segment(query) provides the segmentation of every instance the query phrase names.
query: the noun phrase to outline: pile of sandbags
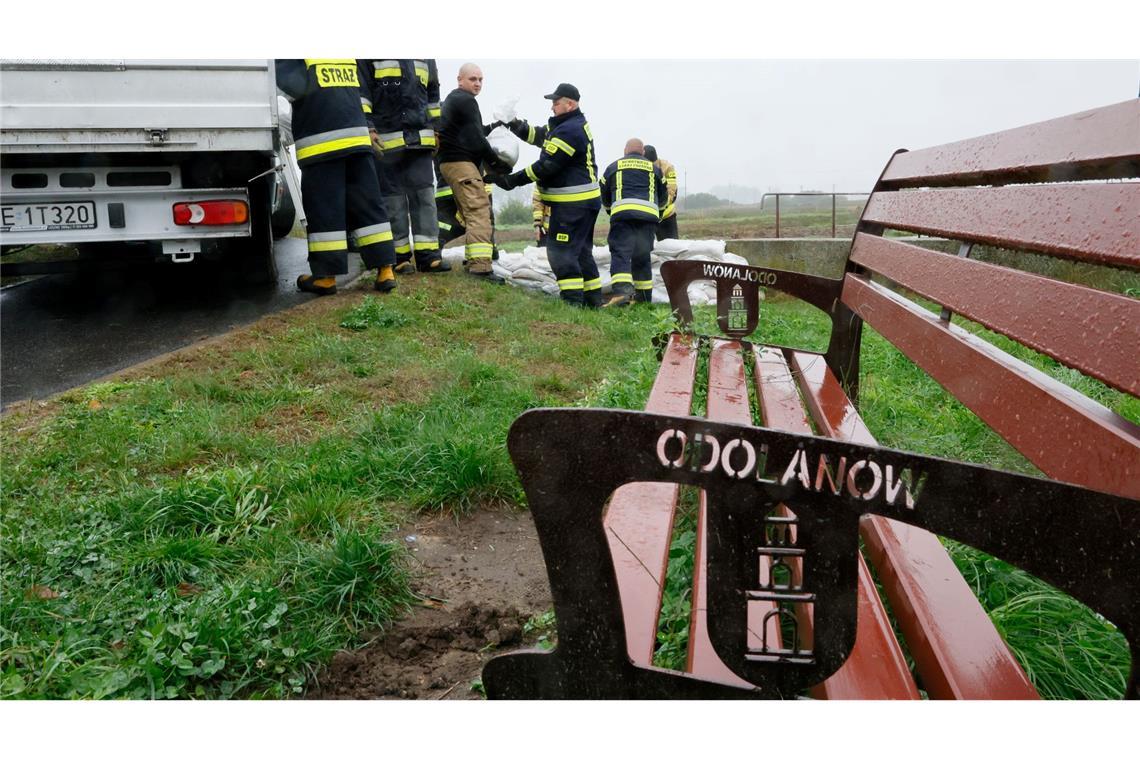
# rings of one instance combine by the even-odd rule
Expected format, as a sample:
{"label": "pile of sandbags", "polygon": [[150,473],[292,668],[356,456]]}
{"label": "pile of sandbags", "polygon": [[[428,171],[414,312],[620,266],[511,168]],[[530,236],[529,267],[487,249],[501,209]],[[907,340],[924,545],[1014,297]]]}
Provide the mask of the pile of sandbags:
{"label": "pile of sandbags", "polygon": [[[548,262],[545,248],[527,247],[522,253],[500,252],[493,266],[495,274],[504,278],[508,284],[532,290],[540,290],[549,295],[558,295],[557,282]],[[653,302],[668,303],[668,297],[660,276],[660,266],[664,261],[689,259],[747,265],[747,261],[742,257],[726,252],[724,241],[710,240],[668,240],[656,242],[651,258],[654,285]],[[698,281],[689,286],[690,303],[695,306],[716,303],[716,285],[710,281]],[[603,282],[602,293],[609,293],[611,289],[609,277],[610,255],[608,246],[595,246],[593,251]],[[453,266],[460,266],[463,248],[455,247],[444,253],[448,259],[454,259]]]}

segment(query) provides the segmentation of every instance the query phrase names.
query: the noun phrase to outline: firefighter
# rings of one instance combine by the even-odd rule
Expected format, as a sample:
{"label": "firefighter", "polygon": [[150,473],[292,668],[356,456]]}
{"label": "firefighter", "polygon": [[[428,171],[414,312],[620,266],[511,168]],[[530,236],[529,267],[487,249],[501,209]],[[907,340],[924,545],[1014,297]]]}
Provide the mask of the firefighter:
{"label": "firefighter", "polygon": [[601,201],[611,220],[608,242],[611,255],[610,276],[612,292],[604,307],[626,306],[635,301],[649,303],[651,299],[653,280],[650,260],[656,228],[667,199],[667,189],[660,169],[645,157],[645,147],[640,139],[632,138],[625,145],[624,157],[607,166],[601,180]]}
{"label": "firefighter", "polygon": [[468,273],[495,282],[503,281],[492,272],[494,246],[492,238],[491,201],[483,180],[482,163],[496,156],[486,137],[498,123],[483,125],[476,97],[482,89],[483,77],[481,69],[473,63],[465,63],[460,69],[457,78],[457,88],[450,93],[442,104],[439,154],[440,174],[451,190],[465,227],[465,259]]}
{"label": "firefighter", "polygon": [[658,157],[655,147],[651,145],[645,145],[645,157],[660,169],[668,190],[668,199],[656,231],[656,240],[673,239],[679,239],[675,204],[678,192],[676,169],[671,163]]}
{"label": "firefighter", "polygon": [[[465,235],[466,229],[463,216],[456,204],[453,191],[443,179],[439,171],[439,164],[437,159],[435,163],[436,182],[435,203],[437,208],[438,244],[441,251],[450,242]],[[492,203],[490,211],[492,230],[492,247],[495,249],[494,234],[495,217]],[[490,183],[483,183],[490,202],[493,187]],[[498,253],[497,248],[492,255],[492,260],[498,260]],[[467,260],[463,263],[467,266]]]}
{"label": "firefighter", "polygon": [[298,276],[297,288],[323,296],[337,292],[335,275],[347,273],[348,237],[350,233],[367,269],[377,269],[374,288],[387,293],[396,287],[394,268],[395,258],[391,229],[383,204],[374,162],[367,117],[362,106],[362,92],[356,59],[287,59],[274,62],[278,87],[293,104],[292,124],[297,159],[302,171],[302,199],[307,220],[308,256],[311,274]]}
{"label": "firefighter", "polygon": [[547,234],[549,229],[550,211],[550,206],[542,201],[540,190],[536,187],[532,195],[533,222],[535,233],[536,247],[545,247]]}
{"label": "firefighter", "polygon": [[508,189],[534,182],[538,183],[541,200],[552,207],[546,244],[548,260],[557,279],[561,298],[572,305],[595,308],[601,305],[601,279],[592,253],[594,228],[601,203],[601,195],[590,127],[579,107],[580,93],[572,84],[562,83],[546,99],[551,100],[553,116],[546,126],[533,127],[521,119],[515,119],[508,126],[520,139],[543,148],[539,159],[523,170],[512,174],[488,177],[489,181]]}
{"label": "firefighter", "polygon": [[386,208],[392,225],[397,262],[395,271],[399,274],[450,271],[450,266],[441,258],[436,231],[437,217],[434,194],[433,154],[437,147],[440,113],[438,73],[434,59],[367,60],[364,67],[369,80],[364,84],[371,94],[371,118],[377,155],[377,166]]}

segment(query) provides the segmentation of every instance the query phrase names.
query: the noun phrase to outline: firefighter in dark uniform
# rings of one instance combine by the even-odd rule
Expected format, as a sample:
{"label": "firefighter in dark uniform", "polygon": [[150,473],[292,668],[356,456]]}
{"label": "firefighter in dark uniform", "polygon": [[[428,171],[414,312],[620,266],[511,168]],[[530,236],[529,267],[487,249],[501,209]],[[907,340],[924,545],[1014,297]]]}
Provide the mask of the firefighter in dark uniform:
{"label": "firefighter in dark uniform", "polygon": [[381,186],[385,204],[392,226],[397,259],[396,274],[448,271],[451,267],[442,261],[437,239],[434,176],[432,158],[437,146],[440,115],[439,79],[434,59],[365,60],[366,87],[371,97],[370,106]]}
{"label": "firefighter in dark uniform", "polygon": [[540,158],[524,170],[508,175],[489,176],[488,180],[508,189],[534,182],[538,183],[541,200],[551,206],[551,213],[546,245],[548,259],[558,282],[561,298],[571,304],[595,308],[601,305],[601,280],[593,254],[593,234],[601,199],[592,135],[589,125],[578,107],[580,96],[578,88],[562,82],[546,99],[552,100],[553,116],[545,127],[532,127],[523,120],[515,119],[508,126],[520,139],[543,148]]}
{"label": "firefighter in dark uniform", "polygon": [[362,107],[358,62],[354,59],[287,59],[275,61],[277,86],[293,104],[292,124],[297,159],[302,171],[302,201],[307,220],[308,256],[311,274],[298,277],[298,289],[322,295],[336,293],[335,275],[348,273],[347,258],[350,233],[367,269],[378,270],[374,287],[384,293],[395,288],[395,251],[372,155],[373,151],[367,118]]}
{"label": "firefighter in dark uniform", "polygon": [[660,215],[668,199],[668,192],[661,170],[645,157],[643,141],[632,137],[626,144],[624,157],[610,164],[601,178],[601,201],[611,220],[608,242],[611,255],[610,277],[612,292],[604,307],[625,306],[635,301],[647,303],[651,301],[653,282],[650,259]]}

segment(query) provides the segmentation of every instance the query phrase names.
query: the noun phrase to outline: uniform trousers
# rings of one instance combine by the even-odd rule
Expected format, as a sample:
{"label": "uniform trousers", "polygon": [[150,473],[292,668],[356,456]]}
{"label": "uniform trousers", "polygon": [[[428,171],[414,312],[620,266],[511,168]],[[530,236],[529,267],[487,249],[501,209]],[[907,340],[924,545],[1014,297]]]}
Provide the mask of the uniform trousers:
{"label": "uniform trousers", "polygon": [[348,238],[350,233],[367,269],[395,265],[395,256],[391,229],[384,206],[371,150],[345,154],[321,161],[304,163],[302,173],[302,197],[308,228],[308,261],[314,277],[328,277],[347,273]]}
{"label": "uniform trousers", "polygon": [[659,222],[656,229],[656,240],[675,239],[679,239],[679,235],[677,223],[677,217],[675,213]]}
{"label": "uniform trousers", "polygon": [[600,204],[587,206],[552,203],[550,224],[546,242],[547,257],[558,283],[561,298],[571,304],[598,307],[601,303],[601,279],[598,268],[593,256],[593,235]]}
{"label": "uniform trousers", "polygon": [[384,202],[392,227],[397,263],[402,263],[411,260],[414,252],[416,267],[422,270],[430,268],[431,262],[440,258],[436,226],[437,214],[435,203],[434,171],[431,151],[405,149],[376,158]]}
{"label": "uniform trousers", "polygon": [[[638,219],[612,218],[607,241],[611,254],[610,277],[614,292],[631,294],[644,291],[648,295],[653,286],[651,258],[657,221],[651,218]],[[650,300],[643,296],[640,300]]]}

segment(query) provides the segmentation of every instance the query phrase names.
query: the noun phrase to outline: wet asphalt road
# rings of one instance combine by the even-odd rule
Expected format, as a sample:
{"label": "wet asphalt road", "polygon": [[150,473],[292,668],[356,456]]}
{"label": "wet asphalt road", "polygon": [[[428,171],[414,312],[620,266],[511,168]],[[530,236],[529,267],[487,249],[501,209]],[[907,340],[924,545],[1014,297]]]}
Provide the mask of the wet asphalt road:
{"label": "wet asphalt road", "polygon": [[[124,270],[85,274],[52,275],[0,290],[0,405],[5,407],[18,400],[43,398],[249,322],[316,297],[295,290],[296,275],[308,272],[305,240],[288,237],[276,243],[278,278],[276,284],[256,286],[239,283],[223,267],[197,262],[186,265],[140,265]],[[342,283],[359,274],[360,258],[350,253],[350,274],[337,279]]]}

